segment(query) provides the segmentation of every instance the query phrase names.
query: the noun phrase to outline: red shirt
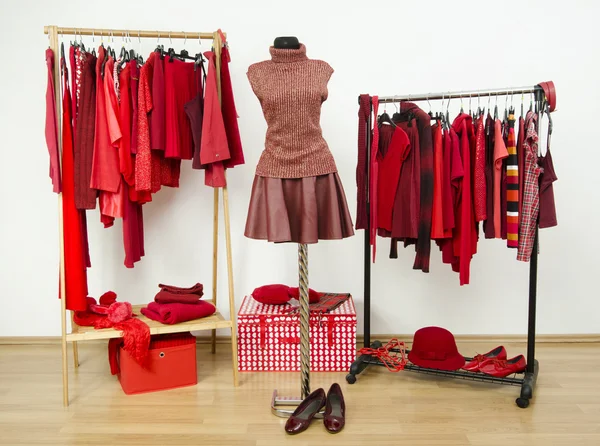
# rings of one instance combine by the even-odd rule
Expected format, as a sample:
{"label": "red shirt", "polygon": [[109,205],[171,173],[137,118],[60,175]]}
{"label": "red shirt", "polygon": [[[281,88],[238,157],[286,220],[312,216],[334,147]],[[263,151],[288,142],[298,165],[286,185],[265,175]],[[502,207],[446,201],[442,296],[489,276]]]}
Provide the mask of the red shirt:
{"label": "red shirt", "polygon": [[392,134],[388,147],[383,152],[380,150],[377,155],[377,161],[379,166],[378,177],[378,227],[391,232],[392,228],[392,216],[396,194],[399,182],[402,165],[410,150],[410,141],[405,131],[398,127],[384,125],[380,129],[380,141],[384,141],[388,133]]}

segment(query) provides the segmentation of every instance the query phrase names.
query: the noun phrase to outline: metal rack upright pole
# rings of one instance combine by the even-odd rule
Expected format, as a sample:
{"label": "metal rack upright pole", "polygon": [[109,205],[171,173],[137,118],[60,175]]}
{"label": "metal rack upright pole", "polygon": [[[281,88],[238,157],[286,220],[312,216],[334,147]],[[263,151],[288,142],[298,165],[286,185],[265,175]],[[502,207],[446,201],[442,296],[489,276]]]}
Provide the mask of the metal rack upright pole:
{"label": "metal rack upright pole", "polygon": [[370,347],[371,323],[371,249],[370,240],[371,224],[370,215],[371,211],[370,206],[370,178],[371,174],[370,169],[370,162],[372,135],[371,133],[372,119],[372,104],[371,102],[369,116],[367,122],[367,139],[366,162],[367,169],[366,180],[366,228],[364,232],[364,289],[363,293],[364,299],[364,347]]}

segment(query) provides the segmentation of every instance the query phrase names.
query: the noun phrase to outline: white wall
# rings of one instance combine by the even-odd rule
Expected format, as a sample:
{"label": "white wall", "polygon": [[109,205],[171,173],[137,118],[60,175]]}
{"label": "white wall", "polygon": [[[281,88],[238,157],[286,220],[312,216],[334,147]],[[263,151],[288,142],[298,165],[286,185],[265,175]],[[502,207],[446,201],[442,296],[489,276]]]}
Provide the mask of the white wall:
{"label": "white wall", "polygon": [[[526,85],[552,79],[558,91],[558,108],[554,115],[553,156],[559,179],[555,186],[559,226],[542,232],[539,274],[538,333],[600,333],[600,294],[597,290],[600,210],[598,196],[600,159],[597,142],[598,108],[600,104],[597,19],[600,9],[596,1],[414,2],[356,2],[162,1],[155,0],[87,2],[71,0],[5,0],[1,3],[0,24],[3,59],[0,75],[1,195],[2,199],[0,276],[2,280],[0,336],[43,336],[60,334],[60,305],[56,298],[58,249],[57,206],[48,175],[48,157],[44,139],[45,48],[49,44],[41,29],[48,24],[82,27],[209,31],[219,27],[228,32],[233,60],[231,67],[247,164],[229,173],[236,302],[258,285],[276,282],[294,283],[297,279],[296,245],[280,246],[244,239],[243,232],[254,167],[261,152],[266,125],[245,76],[247,65],[269,57],[268,48],[277,35],[296,35],[307,45],[309,57],[326,59],[335,69],[322,119],[323,131],[335,156],[353,216],[356,197],[355,183],[357,94],[366,92],[379,95]],[[505,249],[503,242],[483,240],[472,263],[472,285],[460,288],[456,277],[434,251],[430,275],[412,271],[413,252],[401,251],[399,260],[386,260],[387,243],[380,242],[380,256],[373,270],[372,325],[373,333],[409,333],[424,325],[437,324],[461,334],[524,334],[527,322],[528,265],[515,261],[515,251]],[[204,176],[185,164],[180,190],[162,190],[153,202],[145,207],[146,257],[132,271],[124,268],[120,224],[109,230],[101,229],[97,213],[88,214],[91,250],[90,292],[94,297],[112,288],[120,299],[142,304],[152,299],[159,281],[185,286],[200,281],[211,288],[212,214],[212,191],[202,185]],[[319,290],[352,292],[362,315],[363,233],[342,242],[324,242],[310,248],[310,284]],[[219,291],[223,304],[227,296],[224,248],[219,258]],[[198,51],[198,43],[187,41],[190,52]],[[152,50],[156,41],[145,41],[144,51]],[[458,101],[450,107],[458,112]]]}

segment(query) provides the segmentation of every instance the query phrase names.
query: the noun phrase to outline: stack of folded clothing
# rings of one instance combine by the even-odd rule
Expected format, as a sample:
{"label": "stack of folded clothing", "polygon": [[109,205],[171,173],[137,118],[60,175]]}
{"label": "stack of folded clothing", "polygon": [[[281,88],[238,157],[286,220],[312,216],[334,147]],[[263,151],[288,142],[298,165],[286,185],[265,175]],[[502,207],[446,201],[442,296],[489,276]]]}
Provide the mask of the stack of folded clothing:
{"label": "stack of folded clothing", "polygon": [[174,324],[184,322],[209,316],[215,313],[216,309],[212,303],[200,300],[203,294],[203,285],[198,283],[193,286],[188,288],[182,288],[169,285],[159,284],[160,291],[155,296],[154,302],[149,303],[147,307],[141,309],[142,314],[151,319],[164,324]]}

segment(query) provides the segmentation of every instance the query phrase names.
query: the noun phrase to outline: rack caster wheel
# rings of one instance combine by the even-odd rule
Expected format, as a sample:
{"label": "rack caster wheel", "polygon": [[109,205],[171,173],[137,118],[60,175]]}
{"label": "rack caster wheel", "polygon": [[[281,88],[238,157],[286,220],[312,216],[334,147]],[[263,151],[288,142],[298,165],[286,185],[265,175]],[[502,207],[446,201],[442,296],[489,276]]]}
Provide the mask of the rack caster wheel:
{"label": "rack caster wheel", "polygon": [[378,340],[372,343],[371,348],[377,349],[381,347],[382,347],[383,344],[382,344],[380,340],[379,342]]}
{"label": "rack caster wheel", "polygon": [[346,374],[346,381],[350,384],[354,384],[356,381],[356,376],[352,374],[348,374],[347,376]]}
{"label": "rack caster wheel", "polygon": [[516,399],[516,403],[518,407],[524,409],[528,407],[530,402],[529,399],[528,399],[520,397]]}

